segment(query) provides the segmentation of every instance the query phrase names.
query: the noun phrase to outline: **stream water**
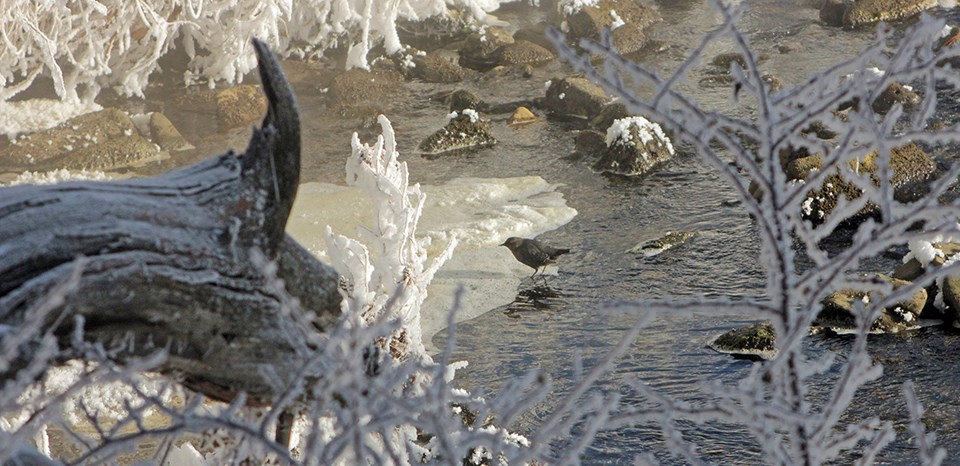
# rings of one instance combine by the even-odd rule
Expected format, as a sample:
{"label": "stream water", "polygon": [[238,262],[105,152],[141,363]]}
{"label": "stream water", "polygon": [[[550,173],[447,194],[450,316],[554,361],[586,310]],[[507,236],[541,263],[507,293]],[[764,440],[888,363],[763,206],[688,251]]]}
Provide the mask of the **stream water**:
{"label": "stream water", "polygon": [[[540,240],[574,251],[560,259],[559,275],[549,277],[550,293],[542,293],[529,278],[522,281],[514,302],[459,324],[455,359],[469,360],[469,367],[458,372],[457,382],[480,392],[495,393],[507,380],[531,370],[542,370],[554,380],[556,392],[516,427],[522,433],[572,385],[572,362],[579,353],[587,367],[606,353],[637,320],[636,314],[603,310],[610,300],[664,299],[695,296],[732,298],[761,295],[764,283],[754,228],[732,190],[695,155],[680,148],[677,159],[652,175],[634,179],[600,176],[589,169],[592,160],[574,155],[572,124],[549,120],[517,129],[506,126],[506,115],[492,115],[497,145],[486,149],[428,159],[417,154],[418,143],[446,122],[447,105],[430,96],[464,87],[490,103],[526,100],[543,95],[545,81],[571,73],[565,65],[555,62],[536,69],[532,78],[477,78],[453,85],[409,83],[389,114],[413,181],[436,186],[459,177],[501,178],[533,175],[561,185],[558,190],[579,214],[565,226],[540,236]],[[907,379],[915,380],[929,426],[955,462],[960,452],[960,360],[960,336],[938,327],[903,334],[870,337],[871,354],[886,367],[883,378],[859,392],[850,419],[879,415],[883,419],[906,419],[900,384]],[[599,388],[616,392],[629,378],[638,378],[669,395],[693,402],[705,399],[701,388],[712,381],[733,384],[749,371],[752,363],[714,352],[705,345],[718,334],[751,322],[738,315],[707,314],[690,316],[662,315],[647,327]],[[846,31],[821,25],[817,11],[800,0],[744,0],[750,9],[739,26],[752,34],[752,44],[767,58],[762,67],[789,85],[856,53],[872,39],[872,31]],[[379,130],[360,126],[357,120],[326,111],[324,91],[303,81],[296,86],[304,125],[303,180],[342,183],[344,158],[350,153],[350,133],[360,130],[362,139],[369,142]],[[660,48],[641,57],[644,64],[669,71],[719,22],[713,8],[701,0],[659,0],[658,5],[664,20],[646,31]],[[682,426],[708,460],[721,464],[755,464],[761,461],[759,447],[736,425]],[[599,434],[583,461],[588,464],[628,464],[635,454],[663,449],[657,426],[643,425]],[[225,146],[244,147],[249,129],[217,134],[211,115],[194,113],[170,99],[164,110],[197,148],[196,157],[220,153]],[[689,243],[652,258],[624,252],[639,243],[679,229],[696,233]],[[731,110],[730,90],[698,86],[699,70],[681,87],[712,109]],[[883,463],[914,463],[918,460],[907,432],[898,428],[898,439],[880,455]],[[514,27],[537,23],[546,13],[522,3],[495,14]],[[807,344],[812,352],[836,351],[841,361],[851,338],[815,336]],[[729,43],[717,42],[708,47],[706,57],[732,50]],[[181,155],[175,160],[145,169],[149,172],[193,161]],[[181,88],[151,90],[149,98],[183,92]],[[445,332],[438,333],[432,343],[443,348]],[[658,456],[665,463],[679,462],[677,458]],[[631,393],[625,392],[624,403],[632,403]],[[893,259],[876,267],[893,267]]]}

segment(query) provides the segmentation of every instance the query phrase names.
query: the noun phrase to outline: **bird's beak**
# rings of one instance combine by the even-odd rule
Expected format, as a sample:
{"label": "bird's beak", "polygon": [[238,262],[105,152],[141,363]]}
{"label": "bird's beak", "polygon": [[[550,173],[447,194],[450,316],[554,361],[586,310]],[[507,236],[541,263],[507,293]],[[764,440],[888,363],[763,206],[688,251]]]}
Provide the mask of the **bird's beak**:
{"label": "bird's beak", "polygon": [[505,242],[499,245],[500,246],[506,246],[507,244],[506,240]]}

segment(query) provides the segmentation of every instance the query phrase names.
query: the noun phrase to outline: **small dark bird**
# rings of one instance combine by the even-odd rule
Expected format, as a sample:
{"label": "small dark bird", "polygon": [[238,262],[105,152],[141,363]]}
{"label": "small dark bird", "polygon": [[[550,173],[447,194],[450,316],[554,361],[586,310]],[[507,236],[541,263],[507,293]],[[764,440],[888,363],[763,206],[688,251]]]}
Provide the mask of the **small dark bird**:
{"label": "small dark bird", "polygon": [[534,272],[531,278],[535,277],[537,273],[544,269],[547,265],[554,264],[559,256],[570,252],[570,249],[561,249],[548,246],[536,240],[516,237],[510,237],[500,246],[506,246],[513,254],[518,261],[533,268]]}

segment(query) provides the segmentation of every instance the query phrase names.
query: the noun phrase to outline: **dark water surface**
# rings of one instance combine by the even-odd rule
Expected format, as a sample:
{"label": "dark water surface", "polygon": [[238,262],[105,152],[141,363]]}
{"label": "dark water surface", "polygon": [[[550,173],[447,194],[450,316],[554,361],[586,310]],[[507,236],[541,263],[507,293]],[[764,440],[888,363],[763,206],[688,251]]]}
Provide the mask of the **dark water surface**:
{"label": "dark water surface", "polygon": [[[417,155],[418,142],[445,124],[448,105],[430,96],[464,87],[491,104],[524,100],[544,95],[544,81],[571,73],[563,64],[554,63],[535,69],[532,79],[478,77],[457,85],[407,83],[407,92],[397,96],[389,115],[413,181],[436,184],[458,177],[506,177],[538,175],[560,187],[568,203],[580,213],[572,222],[541,237],[546,242],[575,251],[561,259],[560,274],[549,279],[553,295],[546,296],[525,278],[514,303],[459,325],[456,359],[469,360],[469,367],[457,373],[460,384],[492,394],[506,381],[530,370],[542,370],[554,380],[557,392],[514,428],[524,431],[572,385],[572,362],[579,353],[588,367],[610,349],[637,320],[636,313],[604,311],[604,304],[616,300],[760,296],[765,280],[759,264],[757,237],[733,190],[695,155],[680,148],[677,159],[656,173],[638,180],[603,176],[590,172],[591,159],[574,156],[572,125],[550,120],[514,130],[505,124],[507,115],[492,115],[497,145],[488,149],[430,159]],[[939,443],[951,451],[949,462],[960,459],[960,357],[960,337],[936,327],[906,334],[871,337],[871,354],[885,366],[885,377],[860,392],[851,419],[876,415],[896,421],[906,417],[900,383],[912,378],[927,412],[928,427],[940,436]],[[749,371],[752,363],[714,352],[705,346],[716,335],[749,322],[743,316],[704,314],[691,316],[662,315],[648,326],[602,384],[603,390],[620,391],[625,382],[635,377],[670,395],[692,402],[706,399],[701,388],[714,381],[733,385]],[[752,45],[767,58],[761,66],[789,85],[856,53],[872,39],[872,31],[845,31],[820,25],[817,10],[801,0],[746,0],[749,9],[740,26],[751,34]],[[304,118],[303,181],[342,182],[351,133],[359,130],[362,141],[371,142],[380,129],[362,125],[360,119],[328,112],[320,86],[307,81],[294,81]],[[666,70],[676,67],[705,34],[718,24],[717,14],[702,0],[659,0],[663,21],[646,32],[660,47],[642,57],[644,64]],[[736,426],[708,425],[683,428],[707,460],[721,464],[755,464],[761,461],[759,448]],[[588,464],[627,464],[638,453],[661,450],[662,442],[656,426],[644,425],[600,434],[583,461]],[[171,103],[164,109],[197,147],[196,157],[219,153],[225,145],[244,148],[249,129],[216,134],[214,117]],[[697,232],[692,241],[652,259],[623,252],[639,243],[679,229]],[[696,82],[705,75],[701,65],[680,88],[696,96],[708,108],[730,110],[730,90],[700,87]],[[908,434],[901,429],[896,442],[880,456],[885,463],[918,463]],[[535,23],[547,13],[522,5],[513,5],[496,15],[514,27]],[[852,339],[816,336],[806,343],[812,353],[836,352],[840,362]],[[720,42],[707,47],[707,57],[732,50],[732,44]],[[639,402],[631,391],[622,391],[625,403]],[[181,158],[166,163],[180,165],[191,161]],[[443,331],[433,342],[443,348]],[[675,458],[658,456],[664,462],[680,462]],[[879,270],[893,262],[876,264]],[[174,89],[151,92],[171,94]]]}

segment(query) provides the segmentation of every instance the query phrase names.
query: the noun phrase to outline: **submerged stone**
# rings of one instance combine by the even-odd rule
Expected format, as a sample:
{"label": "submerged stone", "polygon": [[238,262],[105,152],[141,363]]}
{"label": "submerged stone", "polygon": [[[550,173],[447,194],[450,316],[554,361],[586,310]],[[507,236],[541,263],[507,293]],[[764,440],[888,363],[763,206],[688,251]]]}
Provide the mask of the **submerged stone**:
{"label": "submerged stone", "polygon": [[678,231],[676,232],[668,232],[663,236],[659,238],[641,243],[628,250],[627,253],[641,253],[646,257],[652,257],[660,254],[665,251],[680,245],[684,244],[694,237],[694,232],[686,231]]}
{"label": "submerged stone", "polygon": [[776,353],[775,341],[776,337],[772,325],[767,322],[748,325],[726,332],[715,339],[710,346],[718,351],[731,354],[766,359],[771,359]]}

